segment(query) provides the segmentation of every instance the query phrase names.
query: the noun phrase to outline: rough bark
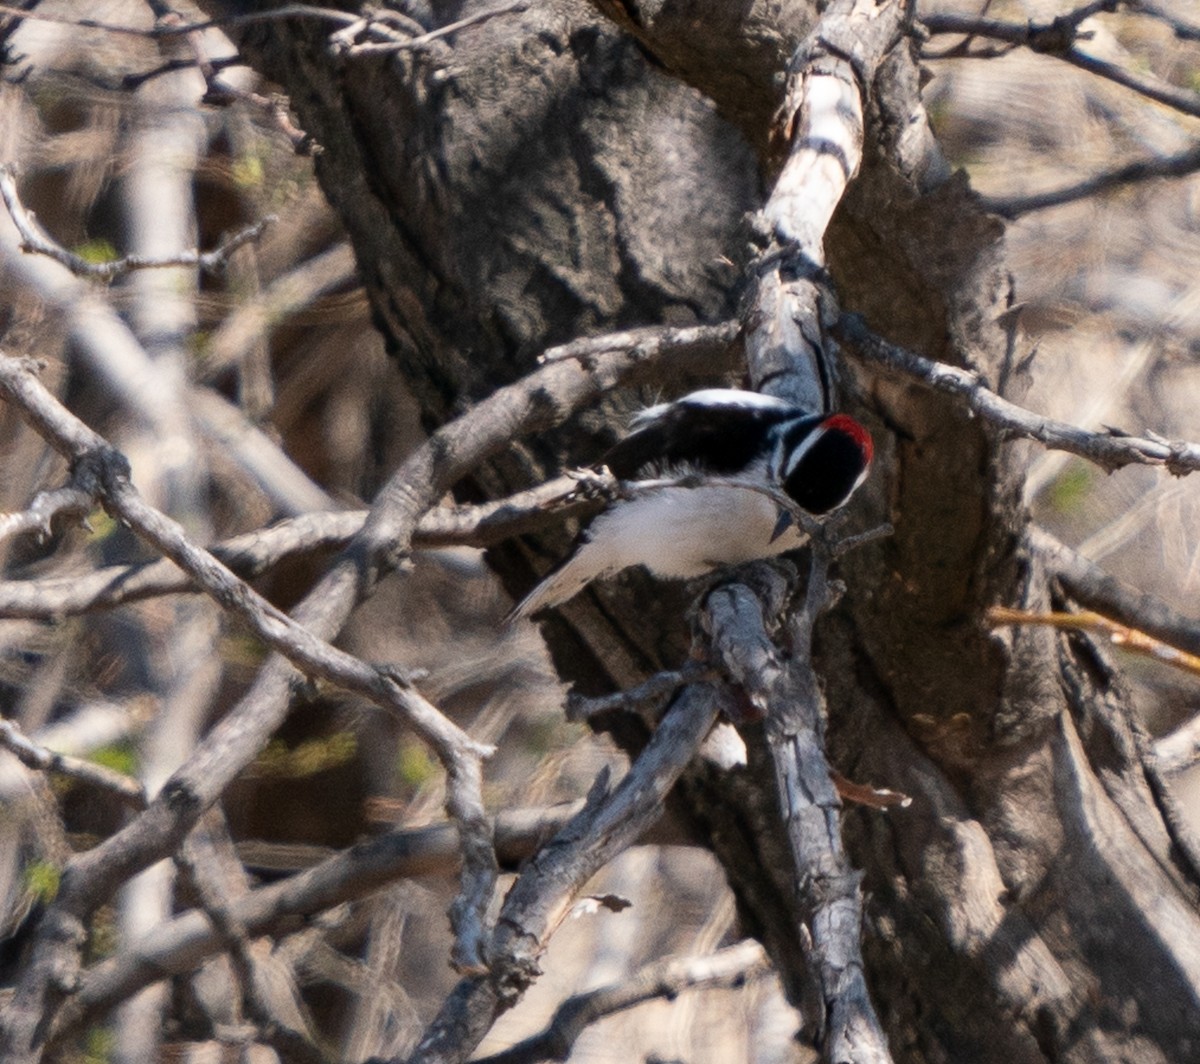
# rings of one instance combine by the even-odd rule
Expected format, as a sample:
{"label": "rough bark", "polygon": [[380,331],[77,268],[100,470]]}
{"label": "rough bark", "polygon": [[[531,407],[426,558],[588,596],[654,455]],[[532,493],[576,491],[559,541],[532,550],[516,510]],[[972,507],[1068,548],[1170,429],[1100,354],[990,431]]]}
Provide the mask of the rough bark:
{"label": "rough bark", "polygon": [[[890,519],[896,535],[844,559],[845,599],[818,632],[835,761],[844,773],[912,794],[907,811],[846,815],[851,853],[867,875],[870,980],[898,1061],[1189,1060],[1200,1034],[1200,943],[1194,875],[1181,865],[1139,756],[1139,737],[1123,689],[1089,641],[1033,628],[989,631],[982,618],[990,604],[1045,608],[1051,589],[1029,537],[1012,450],[949,399],[858,372],[855,406],[872,418],[882,453],[860,514],[863,525]],[[742,215],[759,204],[772,116],[789,58],[817,15],[815,4],[674,2],[608,9],[611,21],[581,1],[553,0],[479,25],[424,50],[341,59],[329,51],[327,26],[300,21],[262,23],[242,37],[243,52],[289,92],[301,124],[323,147],[317,173],[352,237],[382,333],[407,373],[430,426],[527,371],[544,345],[589,332],[655,321],[712,321],[733,313],[738,273],[722,261],[743,252]],[[899,40],[874,87],[864,167],[838,212],[824,248],[841,302],[891,339],[939,360],[976,369],[1004,394],[1019,392],[1012,341],[998,322],[1009,301],[1000,223],[981,212],[963,178],[946,174],[925,124],[910,43]],[[724,862],[749,931],[761,937],[794,992],[802,985],[791,887],[769,773],[753,740],[747,773],[696,766],[677,789],[679,809]],[[686,647],[682,591],[629,581],[587,592],[544,626],[562,674],[592,691],[630,684],[655,668],[678,666]],[[494,461],[461,490],[468,498],[517,491],[601,452],[621,398]],[[529,538],[493,552],[496,569],[517,592],[566,547],[567,533]],[[439,4],[437,25],[479,8]]]}

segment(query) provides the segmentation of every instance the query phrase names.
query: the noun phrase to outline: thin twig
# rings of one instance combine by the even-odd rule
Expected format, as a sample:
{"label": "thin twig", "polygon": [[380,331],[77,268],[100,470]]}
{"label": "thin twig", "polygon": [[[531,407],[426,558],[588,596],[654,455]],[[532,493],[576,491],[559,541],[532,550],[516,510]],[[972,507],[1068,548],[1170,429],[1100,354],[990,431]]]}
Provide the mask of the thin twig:
{"label": "thin twig", "polygon": [[236,232],[210,252],[190,251],[178,255],[157,257],[133,255],[106,262],[91,262],[59,245],[41,232],[33,217],[21,204],[16,187],[14,172],[10,166],[0,164],[0,194],[19,233],[22,251],[44,255],[65,266],[76,275],[103,281],[109,281],[135,270],[188,266],[194,266],[206,272],[219,272],[227,266],[229,256],[239,248],[258,239],[269,225],[278,220],[272,215]]}
{"label": "thin twig", "polygon": [[1141,631],[1126,626],[1093,611],[1068,612],[1035,612],[997,606],[988,609],[985,620],[993,627],[1012,625],[1033,625],[1092,632],[1105,635],[1111,644],[1200,677],[1200,657],[1170,646]]}
{"label": "thin twig", "polygon": [[0,514],[0,541],[16,535],[33,533],[42,539],[51,536],[53,519],[62,517],[81,518],[92,512],[95,507],[95,500],[89,493],[67,484],[62,488],[38,493],[24,511]]}
{"label": "thin twig", "polygon": [[24,735],[15,722],[0,717],[0,744],[28,767],[35,770],[59,774],[113,795],[126,805],[138,809],[145,808],[146,798],[144,788],[137,780],[105,766],[53,751],[34,742]]}
{"label": "thin twig", "polygon": [[[281,1004],[271,1000],[268,976],[255,956],[247,927],[235,912],[229,884],[221,874],[219,855],[199,828],[176,856],[176,863],[194,890],[201,909],[209,921],[229,959],[248,1018],[255,1024],[259,1038],[278,1052],[281,1060],[294,1064],[324,1064],[328,1059],[307,1031],[284,1015]],[[247,891],[236,891],[235,896],[244,897]]]}
{"label": "thin twig", "polygon": [[1161,466],[1177,477],[1200,470],[1200,445],[1185,441],[1173,441],[1148,433],[1142,437],[1113,430],[1092,432],[1065,422],[1041,416],[1005,400],[987,386],[986,381],[976,372],[935,362],[887,341],[870,331],[856,315],[842,314],[833,333],[852,347],[852,351],[866,362],[901,379],[961,398],[966,408],[1009,435],[1034,440],[1049,448],[1076,454],[1110,471],[1134,464]]}
{"label": "thin twig", "polygon": [[1091,560],[1063,543],[1041,528],[1034,528],[1032,532],[1034,545],[1047,562],[1054,575],[1073,599],[1083,606],[1111,617],[1123,624],[1144,632],[1156,639],[1189,654],[1200,655],[1200,621],[1173,610],[1158,598],[1137,590],[1116,579]]}
{"label": "thin twig", "polygon": [[675,328],[645,327],[594,337],[576,339],[547,350],[538,359],[539,365],[549,365],[557,362],[576,361],[586,364],[595,359],[602,357],[616,345],[624,346],[639,357],[652,359],[669,348],[685,342],[694,348],[726,349],[735,342],[741,330],[741,325],[735,319],[715,324]]}
{"label": "thin twig", "polygon": [[1159,5],[1148,0],[1128,0],[1130,6],[1144,13],[1149,17],[1163,22],[1170,27],[1175,36],[1181,40],[1200,41],[1200,24],[1194,23],[1188,23],[1163,10]]}
{"label": "thin twig", "polygon": [[770,973],[771,967],[762,946],[754,940],[746,940],[708,956],[667,958],[645,966],[625,980],[576,995],[561,1003],[544,1029],[501,1052],[475,1059],[474,1064],[534,1064],[541,1061],[566,1061],[577,1040],[589,1026],[606,1017],[658,998],[672,1000],[683,991],[700,989],[739,988]]}
{"label": "thin twig", "polygon": [[[1055,57],[1190,116],[1200,116],[1200,93],[1178,88],[1157,80],[1144,77],[1082,51],[1075,45],[1082,36],[1078,24],[1098,11],[1109,10],[1116,4],[1091,4],[1046,23],[1030,22],[1022,23],[945,13],[931,14],[921,20],[927,34],[962,34],[1005,42],[1009,46],[1027,47],[1035,52]],[[940,58],[958,56],[972,59],[974,53],[944,53]]]}
{"label": "thin twig", "polygon": [[340,10],[299,3],[292,3],[267,11],[231,15],[197,22],[176,22],[143,27],[107,22],[93,18],[58,15],[0,4],[0,15],[13,16],[28,20],[56,24],[148,39],[162,39],[180,36],[212,28],[231,28],[298,17],[349,25],[360,17]]}
{"label": "thin twig", "polygon": [[1172,155],[1140,159],[1091,176],[1073,184],[1045,192],[1008,196],[982,196],[980,202],[984,209],[1009,219],[1014,219],[1025,214],[1084,199],[1112,189],[1149,180],[1188,177],[1200,170],[1200,145]]}
{"label": "thin twig", "polygon": [[[87,573],[0,582],[0,618],[52,621],[169,594],[200,591],[198,585],[174,563],[165,558],[156,562],[106,566]],[[422,518],[413,539],[413,548],[428,549],[450,546],[483,547],[598,508],[601,501],[579,494],[577,479],[565,475],[529,491],[477,506],[441,507],[430,511]],[[368,514],[365,510],[306,514],[209,546],[210,553],[244,580],[262,575],[288,559],[343,547],[362,529]]]}
{"label": "thin twig", "polygon": [[428,32],[402,40],[383,42],[366,42],[349,46],[344,53],[350,57],[357,57],[369,54],[393,53],[420,48],[463,29],[485,22],[499,16],[523,12],[530,6],[531,0],[511,0],[494,8],[484,10]]}
{"label": "thin twig", "polygon": [[661,671],[633,687],[604,696],[588,697],[572,693],[568,697],[566,705],[566,719],[570,721],[586,721],[604,713],[620,710],[628,710],[637,705],[669,694],[690,683],[711,681],[718,675],[708,664],[691,660],[679,669]]}

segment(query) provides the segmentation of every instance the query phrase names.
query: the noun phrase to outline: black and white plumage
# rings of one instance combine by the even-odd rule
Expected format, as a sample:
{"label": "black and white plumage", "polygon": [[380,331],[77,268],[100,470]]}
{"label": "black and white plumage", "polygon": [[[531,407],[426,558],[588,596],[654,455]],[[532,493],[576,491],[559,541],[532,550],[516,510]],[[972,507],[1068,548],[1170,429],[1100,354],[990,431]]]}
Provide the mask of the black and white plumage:
{"label": "black and white plumage", "polygon": [[781,490],[804,511],[819,517],[844,504],[867,475],[873,454],[872,438],[863,426],[845,414],[812,414],[779,399],[737,389],[706,389],[643,411],[632,420],[632,431],[609,452],[604,462],[620,480],[707,475],[723,483],[656,487],[615,502],[593,520],[565,561],[542,580],[513,611],[512,617],[527,616],[570,599],[592,581],[640,564],[659,577],[684,579],[699,576],[719,567],[777,555],[800,546],[806,537],[793,523],[781,519],[780,506],[766,494],[731,482]]}

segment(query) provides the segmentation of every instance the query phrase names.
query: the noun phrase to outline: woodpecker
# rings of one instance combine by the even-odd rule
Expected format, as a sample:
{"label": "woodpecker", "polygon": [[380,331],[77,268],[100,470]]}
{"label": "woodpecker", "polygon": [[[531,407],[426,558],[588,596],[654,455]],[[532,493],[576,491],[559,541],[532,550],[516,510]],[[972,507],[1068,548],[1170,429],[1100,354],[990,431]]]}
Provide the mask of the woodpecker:
{"label": "woodpecker", "polygon": [[[688,579],[727,565],[774,556],[802,545],[806,537],[784,509],[757,487],[782,491],[801,509],[818,518],[843,505],[867,476],[873,455],[872,438],[862,425],[847,414],[815,414],[773,397],[738,389],[705,389],[641,412],[633,420],[630,433],[607,454],[603,463],[621,480],[697,478],[698,485],[650,487],[613,503],[596,517],[580,537],[568,558],[547,576],[512,610],[510,620],[567,601],[591,582],[640,563],[658,577]],[[705,476],[720,482],[705,485]]]}

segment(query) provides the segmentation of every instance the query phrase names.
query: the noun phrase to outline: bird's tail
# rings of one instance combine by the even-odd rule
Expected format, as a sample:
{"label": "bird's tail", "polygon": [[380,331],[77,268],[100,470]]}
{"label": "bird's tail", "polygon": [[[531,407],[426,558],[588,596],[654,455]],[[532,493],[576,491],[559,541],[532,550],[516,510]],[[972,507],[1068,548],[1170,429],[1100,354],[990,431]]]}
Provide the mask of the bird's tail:
{"label": "bird's tail", "polygon": [[591,544],[584,544],[578,551],[571,555],[558,567],[545,576],[506,616],[505,623],[511,623],[521,618],[529,617],[540,610],[558,605],[572,598],[594,579],[607,574],[607,570],[596,556],[596,552],[588,549]]}

